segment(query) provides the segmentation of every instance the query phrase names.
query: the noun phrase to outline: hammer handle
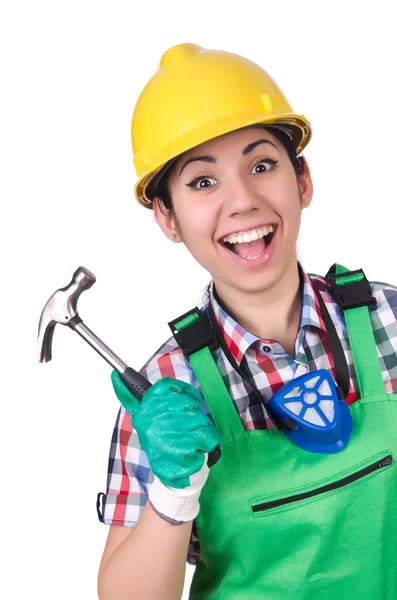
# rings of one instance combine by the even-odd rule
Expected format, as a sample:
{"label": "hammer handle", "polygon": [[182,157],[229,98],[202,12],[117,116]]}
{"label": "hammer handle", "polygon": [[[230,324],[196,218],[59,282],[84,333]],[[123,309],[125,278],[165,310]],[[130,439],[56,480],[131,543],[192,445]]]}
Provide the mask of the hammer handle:
{"label": "hammer handle", "polygon": [[141,400],[146,391],[151,387],[151,383],[144,377],[141,374],[130,367],[128,367],[121,373],[119,373],[120,377],[131,393],[140,400]]}
{"label": "hammer handle", "polygon": [[[113,368],[117,370],[122,380],[130,391],[141,401],[146,391],[151,387],[151,383],[138,372],[132,368],[127,366],[112,350],[85,325],[79,317],[78,317],[68,324],[73,329],[110,364]],[[209,454],[207,463],[209,467],[213,466],[219,459],[221,455],[221,451],[218,446]]]}
{"label": "hammer handle", "polygon": [[83,323],[80,317],[76,317],[69,322],[69,327],[73,329],[93,348],[116,370],[127,387],[139,400],[142,400],[143,395],[151,386],[150,382],[139,373],[127,365],[95,334]]}

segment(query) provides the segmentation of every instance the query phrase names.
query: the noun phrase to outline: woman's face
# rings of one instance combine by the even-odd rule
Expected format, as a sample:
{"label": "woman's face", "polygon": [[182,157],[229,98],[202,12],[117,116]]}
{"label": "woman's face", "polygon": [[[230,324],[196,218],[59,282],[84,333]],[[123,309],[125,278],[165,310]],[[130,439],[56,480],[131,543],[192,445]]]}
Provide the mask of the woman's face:
{"label": "woman's face", "polygon": [[289,270],[296,267],[296,243],[299,230],[302,209],[310,204],[312,196],[312,185],[309,171],[298,181],[287,153],[282,144],[266,129],[254,127],[235,131],[207,142],[183,154],[178,160],[170,178],[170,188],[174,212],[165,216],[159,209],[158,198],[153,204],[156,219],[166,235],[174,241],[182,241],[195,259],[210,273],[219,292],[226,292],[228,288],[248,292],[264,292],[288,274]]}

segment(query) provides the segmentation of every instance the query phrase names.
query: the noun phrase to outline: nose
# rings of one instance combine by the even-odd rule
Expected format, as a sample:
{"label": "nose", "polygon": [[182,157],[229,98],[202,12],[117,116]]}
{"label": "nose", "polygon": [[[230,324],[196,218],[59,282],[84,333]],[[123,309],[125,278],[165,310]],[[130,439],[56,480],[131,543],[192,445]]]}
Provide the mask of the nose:
{"label": "nose", "polygon": [[229,217],[258,210],[261,202],[261,199],[256,190],[254,190],[248,185],[247,181],[237,176],[229,181],[227,189],[225,190],[226,194],[225,202],[226,204],[226,210]]}

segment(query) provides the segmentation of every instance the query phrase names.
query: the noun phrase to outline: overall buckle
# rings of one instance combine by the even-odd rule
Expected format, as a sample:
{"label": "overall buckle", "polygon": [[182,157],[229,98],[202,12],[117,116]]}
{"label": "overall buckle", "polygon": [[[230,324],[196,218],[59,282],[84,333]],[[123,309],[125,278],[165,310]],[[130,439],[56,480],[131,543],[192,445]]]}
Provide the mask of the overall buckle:
{"label": "overall buckle", "polygon": [[[218,346],[218,340],[212,329],[210,322],[200,309],[196,307],[170,322],[168,324],[176,341],[187,358],[192,354],[206,347],[212,350]],[[182,324],[185,319],[187,324]],[[180,325],[180,330],[175,326]]]}
{"label": "overall buckle", "polygon": [[[345,273],[327,275],[327,278],[331,284],[333,294],[339,306],[342,311],[364,306],[367,306],[369,310],[373,310],[377,308],[377,302],[375,298],[372,294],[371,287],[362,269],[357,269],[359,270],[344,272]],[[343,284],[337,282],[355,275],[362,275],[361,279]]]}

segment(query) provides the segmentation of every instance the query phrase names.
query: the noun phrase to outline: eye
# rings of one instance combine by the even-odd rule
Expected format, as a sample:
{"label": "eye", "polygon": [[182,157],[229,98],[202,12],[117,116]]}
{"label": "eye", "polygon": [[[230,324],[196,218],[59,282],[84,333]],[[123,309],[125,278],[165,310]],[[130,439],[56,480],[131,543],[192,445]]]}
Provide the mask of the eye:
{"label": "eye", "polygon": [[212,178],[204,176],[199,176],[201,177],[196,177],[196,178],[186,185],[196,191],[202,189],[207,188],[215,184],[217,182]]}
{"label": "eye", "polygon": [[263,159],[255,164],[251,171],[252,174],[264,173],[268,171],[272,170],[277,163],[278,161],[271,159]]}

